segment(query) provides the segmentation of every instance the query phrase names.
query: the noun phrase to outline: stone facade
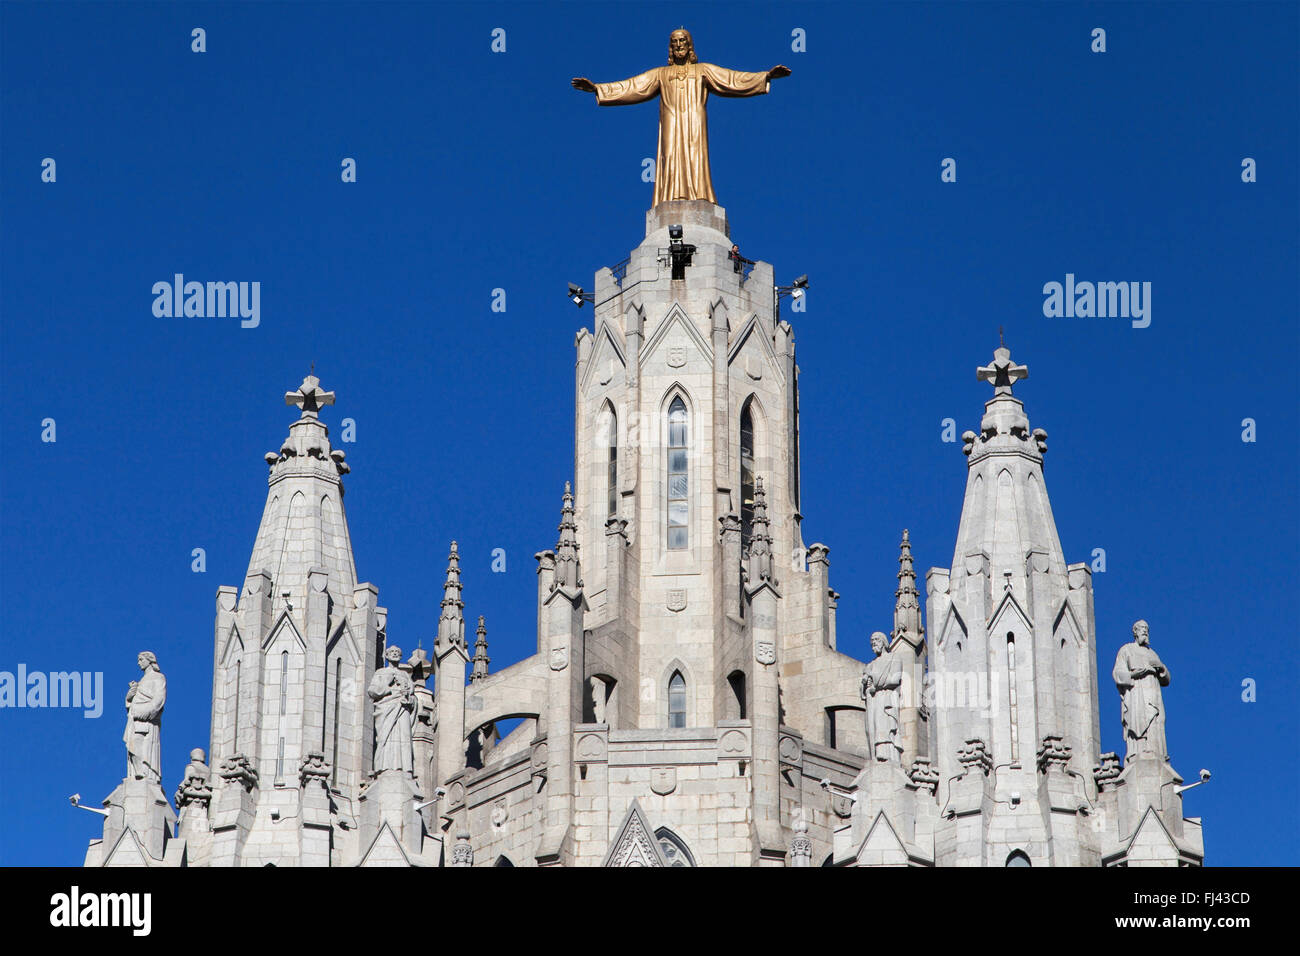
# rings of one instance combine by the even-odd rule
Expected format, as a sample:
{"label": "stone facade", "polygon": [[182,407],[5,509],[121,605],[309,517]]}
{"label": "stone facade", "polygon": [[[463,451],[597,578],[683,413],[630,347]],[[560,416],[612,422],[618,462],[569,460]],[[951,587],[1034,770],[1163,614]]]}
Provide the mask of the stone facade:
{"label": "stone facade", "polygon": [[[978,431],[963,436],[969,478],[951,566],[925,574],[925,620],[907,531],[902,532],[894,622],[871,666],[838,650],[828,547],[804,542],[800,513],[798,369],[791,326],[781,319],[771,265],[736,270],[724,210],[706,201],[663,202],[648,213],[645,238],[624,264],[595,274],[592,326],[577,333],[575,482],[564,490],[556,548],[537,553],[537,653],[492,672],[483,617],[469,646],[456,545],[451,546],[433,655],[393,656],[409,704],[411,770],[389,758],[375,772],[375,714],[365,692],[385,663],[386,614],[374,585],[357,580],[342,503],[346,465],[318,413],[335,398],[312,376],[285,399],[302,413],[269,463],[269,493],[244,584],[217,590],[210,769],[197,750],[177,792],[178,830],[146,781],[126,781],[86,865],[625,865],[676,866],[1199,865],[1203,856],[1200,821],[1182,819],[1180,780],[1156,742],[1127,762],[1099,751],[1101,716],[1090,569],[1064,561],[1043,479],[1046,432],[1032,429],[1012,386],[1028,374],[1002,347],[978,376],[995,388]],[[503,739],[498,725],[522,719]]]}

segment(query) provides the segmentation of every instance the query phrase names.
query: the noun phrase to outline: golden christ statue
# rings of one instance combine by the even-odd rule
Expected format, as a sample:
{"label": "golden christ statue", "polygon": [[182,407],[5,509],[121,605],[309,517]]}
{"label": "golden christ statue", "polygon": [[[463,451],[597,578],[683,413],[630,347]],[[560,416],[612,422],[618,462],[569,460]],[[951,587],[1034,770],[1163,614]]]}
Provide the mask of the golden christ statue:
{"label": "golden christ statue", "polygon": [[779,65],[766,72],[744,72],[698,62],[690,33],[679,28],[670,35],[668,64],[625,80],[606,83],[593,83],[585,77],[574,78],[571,85],[578,90],[595,93],[600,106],[642,103],[658,95],[660,100],[660,122],[653,205],[676,200],[703,200],[717,204],[709,169],[706,103],[710,91],[720,96],[743,97],[767,93],[771,80],[789,76],[791,72],[787,67]]}

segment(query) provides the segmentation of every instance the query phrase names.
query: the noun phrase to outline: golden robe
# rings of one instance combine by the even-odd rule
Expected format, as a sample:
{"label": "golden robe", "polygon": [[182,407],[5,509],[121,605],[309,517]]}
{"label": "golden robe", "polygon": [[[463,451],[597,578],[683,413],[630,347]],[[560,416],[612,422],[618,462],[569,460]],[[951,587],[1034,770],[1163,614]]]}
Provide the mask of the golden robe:
{"label": "golden robe", "polygon": [[709,168],[706,105],[710,91],[720,96],[743,97],[768,93],[770,85],[767,72],[741,72],[706,63],[660,66],[627,80],[596,84],[598,105],[605,106],[639,103],[660,96],[660,119],[653,205],[676,200],[704,200],[717,205]]}

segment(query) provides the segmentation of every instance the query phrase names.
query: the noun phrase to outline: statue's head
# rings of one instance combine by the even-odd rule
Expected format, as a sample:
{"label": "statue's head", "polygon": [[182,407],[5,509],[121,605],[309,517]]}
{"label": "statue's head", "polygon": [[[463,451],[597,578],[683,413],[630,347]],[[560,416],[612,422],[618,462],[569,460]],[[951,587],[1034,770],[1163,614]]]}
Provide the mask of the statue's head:
{"label": "statue's head", "polygon": [[193,763],[204,763],[204,759],[205,753],[203,749],[199,748],[195,748],[190,753],[190,761]]}
{"label": "statue's head", "polygon": [[395,665],[401,662],[401,650],[399,646],[391,645],[386,648],[384,655],[385,660]]}
{"label": "statue's head", "polygon": [[147,670],[148,668],[157,666],[157,660],[155,654],[150,651],[141,651],[137,657],[137,665],[142,670]]}
{"label": "statue's head", "polygon": [[691,34],[684,28],[680,28],[670,33],[669,50],[669,64],[681,64],[698,62],[694,49]]}
{"label": "statue's head", "polygon": [[1145,620],[1137,620],[1132,627],[1132,632],[1135,640],[1138,644],[1146,646],[1149,642],[1149,626]]}
{"label": "statue's head", "polygon": [[877,631],[872,634],[870,640],[871,647],[874,653],[878,656],[884,653],[888,646],[888,637],[882,632]]}

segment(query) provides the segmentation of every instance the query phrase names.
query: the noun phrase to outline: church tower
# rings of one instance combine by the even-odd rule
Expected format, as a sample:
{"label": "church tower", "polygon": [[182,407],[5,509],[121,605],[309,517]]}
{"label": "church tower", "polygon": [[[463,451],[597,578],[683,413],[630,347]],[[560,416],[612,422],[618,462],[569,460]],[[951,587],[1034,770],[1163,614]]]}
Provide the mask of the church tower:
{"label": "church tower", "polygon": [[[763,483],[775,567],[804,570],[797,501],[797,375],[792,328],[777,317],[771,266],[757,262],[749,272],[735,270],[724,211],[704,201],[663,203],[648,213],[646,237],[619,270],[601,269],[595,279],[594,331],[578,333],[576,487],[593,643],[621,676],[617,707],[605,710],[611,725],[629,729],[665,726],[697,726],[739,716],[746,708],[742,696],[752,676],[743,651],[726,636],[737,629],[745,614],[740,560],[752,543],[756,489]],[[605,641],[601,629],[616,621],[620,634]],[[667,690],[676,679],[682,688],[673,703]]]}
{"label": "church tower", "polygon": [[935,842],[939,865],[1002,865],[1012,851],[1058,865],[1098,865],[1096,840],[1080,810],[1096,800],[1090,772],[1098,764],[1099,716],[1091,575],[1087,565],[1065,563],[1044,481],[1045,430],[1033,429],[1012,386],[1029,374],[1002,346],[978,377],[994,387],[978,431],[962,435],[969,473],[951,570],[933,568],[927,577],[931,648],[930,665],[937,711],[938,801],[956,812],[941,824]]}
{"label": "church tower", "polygon": [[354,801],[371,770],[373,724],[363,695],[383,651],[386,611],[376,606],[377,588],[357,581],[343,501],[344,452],[332,448],[319,411],[336,397],[310,375],[284,400],[302,411],[278,450],[265,455],[269,470],[267,498],[243,588],[223,587],[217,593],[211,752],[217,778],[211,810],[212,865],[327,865],[348,836],[332,824],[329,791]]}

